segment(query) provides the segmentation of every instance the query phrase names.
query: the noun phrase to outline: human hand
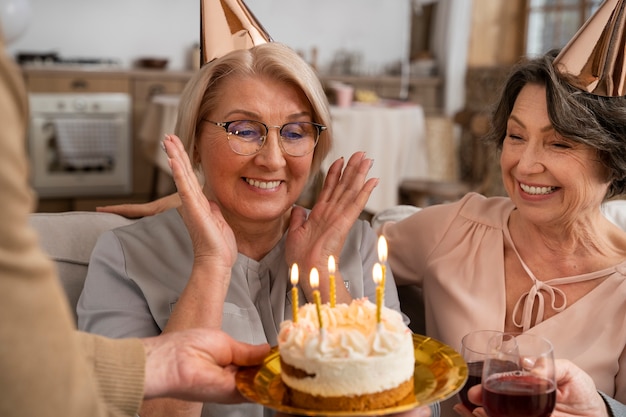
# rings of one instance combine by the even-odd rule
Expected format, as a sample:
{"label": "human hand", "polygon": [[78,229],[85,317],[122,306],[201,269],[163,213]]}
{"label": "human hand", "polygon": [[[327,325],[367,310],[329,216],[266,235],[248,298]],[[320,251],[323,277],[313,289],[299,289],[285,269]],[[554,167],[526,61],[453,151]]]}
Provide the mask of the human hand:
{"label": "human hand", "polygon": [[222,264],[230,270],[237,257],[237,245],[233,231],[223,217],[218,205],[214,202],[208,201],[202,190],[183,145],[179,138],[174,135],[167,135],[163,142],[181,203],[180,211],[191,238],[194,251],[194,262],[199,263],[210,262],[212,267]]}
{"label": "human hand", "polygon": [[606,417],[609,415],[604,401],[598,392],[594,382],[590,375],[589,375],[569,360],[561,359],[557,359],[555,362],[557,390],[556,405],[551,417],[570,417],[574,416],[581,417]]}
{"label": "human hand", "polygon": [[[488,417],[486,413],[482,407],[478,407],[471,411],[461,403],[456,403],[453,408],[456,413],[460,416],[465,417]],[[481,404],[482,402],[481,398],[482,394],[482,388],[478,385],[469,389],[474,393],[478,391],[477,398],[470,396],[468,391],[468,398],[475,404]]]}
{"label": "human hand", "polygon": [[139,218],[158,214],[172,208],[178,207],[181,203],[177,192],[150,202],[144,203],[135,203],[119,204],[96,207],[96,212],[104,212],[116,214],[129,218]]}
{"label": "human hand", "polygon": [[[555,364],[557,391],[556,396],[556,405],[551,417],[608,417],[608,413],[604,401],[598,393],[594,382],[590,376],[570,361],[563,359],[556,359]],[[488,417],[483,408],[476,408],[473,413],[459,403],[454,408],[457,413],[464,417],[478,416],[483,417]],[[478,405],[482,404],[481,398],[482,394],[482,389],[480,385],[476,385],[469,390],[468,395],[469,400]]]}
{"label": "human hand", "polygon": [[[368,199],[378,182],[377,178],[365,179],[373,163],[372,159],[367,158],[364,152],[355,152],[343,170],[343,158],[336,161],[330,167],[322,189],[307,219],[305,210],[301,207],[293,207],[286,243],[286,259],[289,265],[297,263],[301,271],[310,271],[311,267],[316,267],[320,273],[320,294],[328,294],[328,257],[332,254],[339,263],[339,256],[349,230],[362,212]],[[308,299],[312,294],[308,280],[301,280],[300,284]],[[337,294],[339,302],[343,289],[344,297],[348,295],[344,287],[338,285]]]}
{"label": "human hand", "polygon": [[146,357],[144,398],[171,397],[191,401],[226,403],[236,403],[246,401],[236,388],[235,375],[239,366],[259,365],[269,352],[269,345],[252,345],[236,341],[221,330],[192,329],[183,331],[168,333],[155,337],[141,339],[145,349]]}

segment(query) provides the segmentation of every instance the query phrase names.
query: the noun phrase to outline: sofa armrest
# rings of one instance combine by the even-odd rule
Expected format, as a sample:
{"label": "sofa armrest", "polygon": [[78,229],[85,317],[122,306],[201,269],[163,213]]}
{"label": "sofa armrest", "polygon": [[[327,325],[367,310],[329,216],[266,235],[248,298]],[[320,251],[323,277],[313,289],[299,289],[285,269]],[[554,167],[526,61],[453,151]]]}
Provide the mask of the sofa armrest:
{"label": "sofa armrest", "polygon": [[30,224],[38,233],[40,245],[55,263],[60,281],[67,295],[71,310],[75,315],[77,301],[82,291],[92,250],[100,234],[111,229],[129,224],[135,221],[115,214],[95,212],[74,211],[76,212],[48,213],[31,213],[29,220]]}

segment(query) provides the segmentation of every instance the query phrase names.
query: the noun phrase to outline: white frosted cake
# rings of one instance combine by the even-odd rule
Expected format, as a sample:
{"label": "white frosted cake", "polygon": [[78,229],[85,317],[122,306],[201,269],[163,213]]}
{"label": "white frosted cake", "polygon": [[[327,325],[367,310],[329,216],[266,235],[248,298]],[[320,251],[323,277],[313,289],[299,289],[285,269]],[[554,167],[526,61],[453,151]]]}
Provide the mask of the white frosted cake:
{"label": "white frosted cake", "polygon": [[353,411],[380,409],[398,404],[413,393],[414,353],[412,333],[404,323],[400,313],[384,307],[381,312],[381,322],[377,324],[376,305],[365,299],[353,300],[349,305],[339,304],[332,308],[327,304],[321,306],[323,331],[320,332],[316,306],[312,304],[306,304],[299,308],[297,324],[290,320],[282,322],[278,340],[278,344],[281,363],[281,378],[287,389],[288,402],[293,406],[309,409]]}

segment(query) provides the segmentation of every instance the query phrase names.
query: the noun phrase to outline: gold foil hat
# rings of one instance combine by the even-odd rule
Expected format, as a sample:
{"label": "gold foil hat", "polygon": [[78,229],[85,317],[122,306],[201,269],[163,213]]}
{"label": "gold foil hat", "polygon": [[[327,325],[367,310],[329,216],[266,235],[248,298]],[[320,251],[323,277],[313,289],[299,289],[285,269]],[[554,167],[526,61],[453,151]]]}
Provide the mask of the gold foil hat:
{"label": "gold foil hat", "polygon": [[625,0],[606,0],[591,17],[578,31],[554,60],[555,67],[559,72],[570,74],[574,78],[570,83],[575,87],[593,94],[603,96],[626,96],[626,5]]}
{"label": "gold foil hat", "polygon": [[201,0],[200,8],[201,18],[201,65],[222,56],[234,50],[250,48],[263,43],[272,42],[272,39],[242,0]]}

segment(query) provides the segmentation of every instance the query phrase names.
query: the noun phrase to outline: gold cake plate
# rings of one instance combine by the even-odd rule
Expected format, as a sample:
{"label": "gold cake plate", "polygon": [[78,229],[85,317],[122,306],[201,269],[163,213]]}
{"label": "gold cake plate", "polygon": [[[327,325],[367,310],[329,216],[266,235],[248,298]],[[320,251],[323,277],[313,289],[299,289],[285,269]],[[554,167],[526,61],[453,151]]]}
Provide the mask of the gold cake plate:
{"label": "gold cake plate", "polygon": [[332,411],[303,409],[291,406],[284,402],[285,388],[280,376],[281,371],[279,353],[277,347],[273,347],[261,366],[241,368],[236,375],[237,388],[244,397],[251,401],[283,413],[305,416],[379,416],[407,411],[420,406],[425,406],[449,398],[458,392],[464,384],[468,376],[467,366],[461,355],[450,347],[434,339],[421,335],[413,334],[415,358],[414,383],[414,393],[399,404],[383,409],[360,411]]}

